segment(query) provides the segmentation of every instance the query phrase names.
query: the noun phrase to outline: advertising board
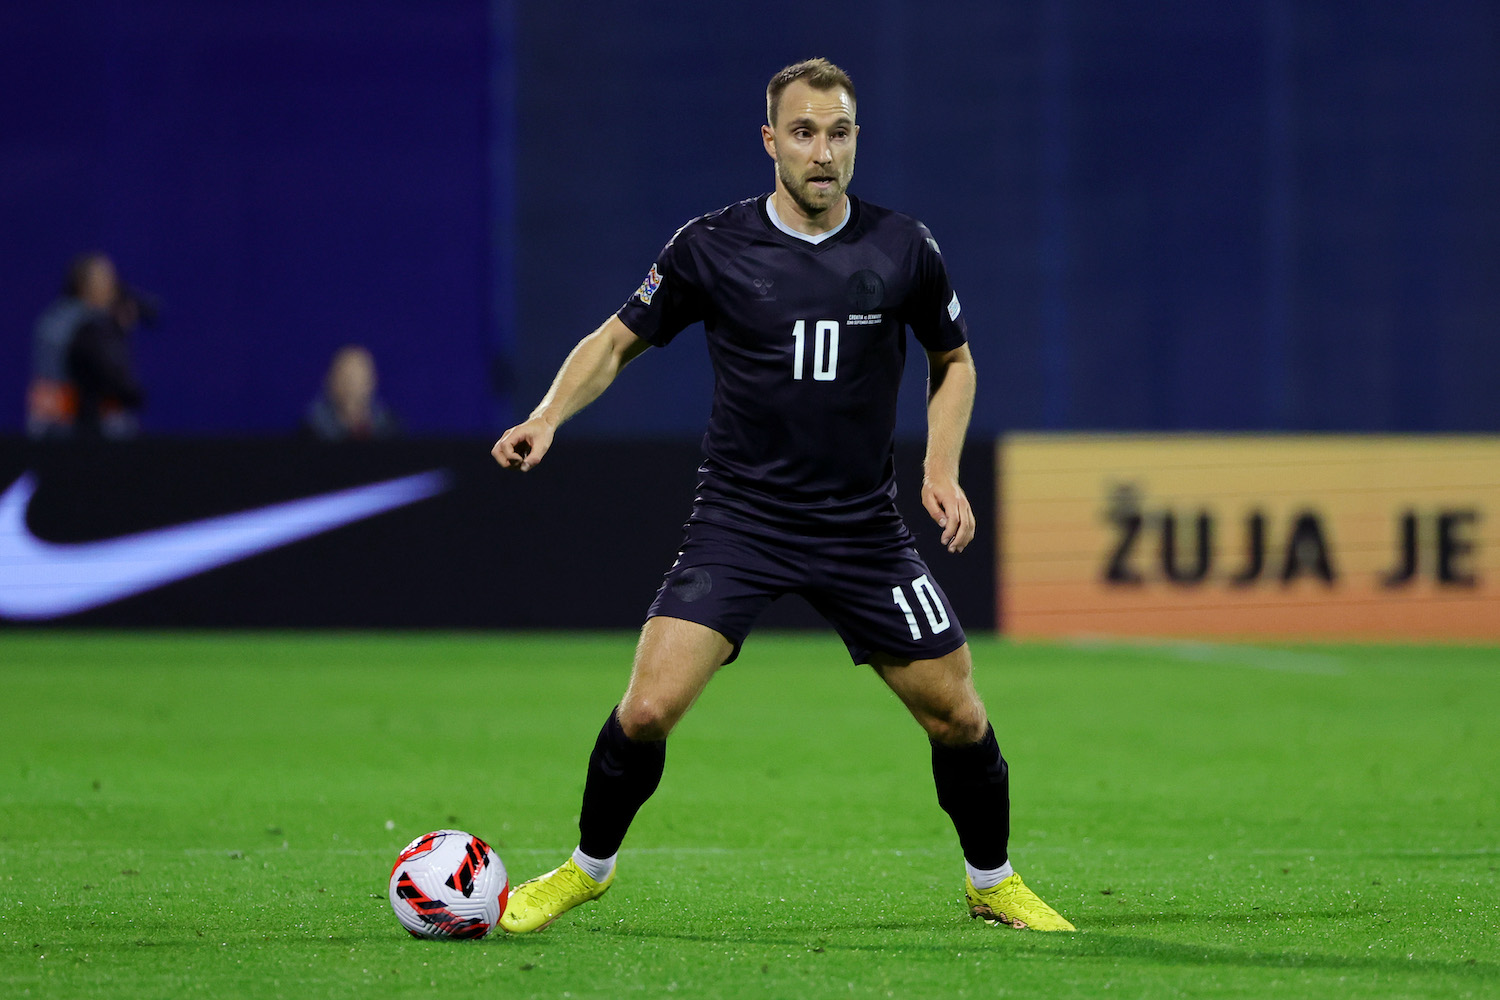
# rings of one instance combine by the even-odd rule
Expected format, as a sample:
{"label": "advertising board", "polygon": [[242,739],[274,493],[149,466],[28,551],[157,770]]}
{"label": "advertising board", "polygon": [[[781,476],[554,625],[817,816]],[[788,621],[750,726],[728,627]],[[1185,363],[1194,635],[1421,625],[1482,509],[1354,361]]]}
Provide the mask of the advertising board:
{"label": "advertising board", "polygon": [[1500,640],[1500,437],[1014,435],[999,444],[999,618],[1003,631],[1018,637],[1097,635]]}
{"label": "advertising board", "polygon": [[[217,628],[637,628],[680,545],[701,458],[697,441],[562,441],[539,468],[523,475],[501,471],[490,457],[490,440],[419,440],[331,445],[292,439],[146,439],[130,442],[38,442],[0,437],[0,627]],[[993,629],[994,567],[988,540],[958,556],[947,553],[920,502],[921,442],[897,446],[899,498],[923,552],[967,629]],[[993,448],[987,441],[964,454],[971,501],[987,520],[993,505]],[[773,605],[757,624],[764,628],[828,628],[804,600],[791,596]]]}

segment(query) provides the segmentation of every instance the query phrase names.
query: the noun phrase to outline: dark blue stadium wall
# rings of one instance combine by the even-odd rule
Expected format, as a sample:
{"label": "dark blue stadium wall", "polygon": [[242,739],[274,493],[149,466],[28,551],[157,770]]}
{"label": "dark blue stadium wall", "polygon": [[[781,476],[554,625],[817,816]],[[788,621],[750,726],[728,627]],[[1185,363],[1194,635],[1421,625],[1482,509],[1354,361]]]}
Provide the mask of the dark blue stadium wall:
{"label": "dark blue stadium wall", "polygon": [[[849,68],[860,88],[861,145],[855,192],[924,218],[943,246],[970,321],[985,386],[975,418],[980,435],[1016,428],[1421,431],[1500,430],[1493,386],[1500,358],[1500,8],[1492,0],[1114,3],[1109,0],[729,2],[707,5],[524,4],[515,0],[191,3],[186,0],[15,0],[0,13],[0,430],[19,428],[30,326],[72,252],[97,245],[116,252],[128,276],[163,295],[168,311],[139,344],[156,432],[266,432],[292,428],[334,345],[355,339],[373,346],[389,397],[417,432],[488,432],[539,396],[566,349],[632,292],[660,246],[685,219],[771,185],[757,133],[765,78],[786,61],[821,53]],[[579,418],[579,432],[603,436],[696,434],[710,393],[701,343],[690,336],[639,361],[605,400]],[[920,401],[910,392],[901,428],[921,433]]]}
{"label": "dark blue stadium wall", "polygon": [[172,432],[266,432],[295,428],[336,347],[351,340],[369,344],[383,373],[383,392],[415,430],[487,427],[494,420],[487,368],[492,330],[488,217],[495,192],[489,172],[491,40],[486,2],[423,4],[390,0],[208,4],[178,0],[84,0],[64,4],[21,0],[0,5],[0,212],[0,315],[4,316],[3,427],[17,427],[31,321],[55,290],[70,255],[96,246],[116,254],[124,275],[163,298],[162,322],[139,336],[139,357],[148,392],[147,429]]}

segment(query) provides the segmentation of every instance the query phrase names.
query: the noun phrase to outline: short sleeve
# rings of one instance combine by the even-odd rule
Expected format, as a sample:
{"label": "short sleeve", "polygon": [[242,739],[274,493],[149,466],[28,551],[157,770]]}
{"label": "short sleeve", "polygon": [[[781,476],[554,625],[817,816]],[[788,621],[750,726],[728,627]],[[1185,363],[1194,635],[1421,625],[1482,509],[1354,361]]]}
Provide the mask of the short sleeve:
{"label": "short sleeve", "polygon": [[938,244],[925,226],[917,224],[917,237],[920,241],[916,248],[916,274],[911,296],[905,311],[905,317],[917,339],[925,349],[932,351],[953,350],[967,342],[967,326],[957,294],[953,289]]}
{"label": "short sleeve", "polygon": [[665,346],[684,328],[704,318],[703,297],[686,225],[662,250],[640,286],[620,309],[616,315],[635,335],[657,346]]}

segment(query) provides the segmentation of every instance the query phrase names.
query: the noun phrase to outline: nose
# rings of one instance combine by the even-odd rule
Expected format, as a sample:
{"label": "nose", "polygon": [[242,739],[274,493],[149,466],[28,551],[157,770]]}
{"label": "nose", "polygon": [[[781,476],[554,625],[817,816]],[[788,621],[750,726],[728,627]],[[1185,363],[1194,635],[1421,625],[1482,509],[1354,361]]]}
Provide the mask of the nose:
{"label": "nose", "polygon": [[815,141],[813,152],[813,157],[814,161],[820,164],[826,164],[831,162],[833,158],[832,153],[831,143],[826,135],[819,135]]}

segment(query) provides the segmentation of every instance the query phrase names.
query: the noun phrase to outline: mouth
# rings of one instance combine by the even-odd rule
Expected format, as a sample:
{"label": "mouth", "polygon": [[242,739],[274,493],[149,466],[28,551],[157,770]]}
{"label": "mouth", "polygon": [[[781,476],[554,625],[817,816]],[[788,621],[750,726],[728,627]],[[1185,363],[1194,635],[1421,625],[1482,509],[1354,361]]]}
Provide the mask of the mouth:
{"label": "mouth", "polygon": [[826,191],[832,189],[836,183],[836,178],[826,175],[815,175],[808,177],[807,182],[809,185],[821,191]]}

